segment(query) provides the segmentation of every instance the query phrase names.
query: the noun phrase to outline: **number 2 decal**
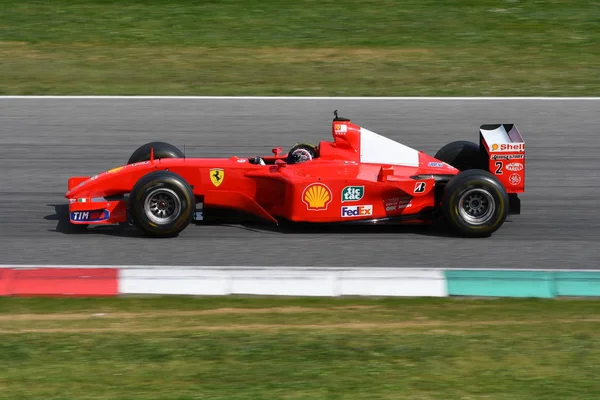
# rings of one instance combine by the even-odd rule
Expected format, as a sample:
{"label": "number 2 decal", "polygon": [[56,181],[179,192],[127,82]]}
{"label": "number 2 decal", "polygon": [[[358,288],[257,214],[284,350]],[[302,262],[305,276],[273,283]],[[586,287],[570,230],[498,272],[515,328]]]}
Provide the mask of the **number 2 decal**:
{"label": "number 2 decal", "polygon": [[499,161],[498,160],[495,164],[496,168],[495,174],[498,175],[502,175],[502,169],[503,163]]}

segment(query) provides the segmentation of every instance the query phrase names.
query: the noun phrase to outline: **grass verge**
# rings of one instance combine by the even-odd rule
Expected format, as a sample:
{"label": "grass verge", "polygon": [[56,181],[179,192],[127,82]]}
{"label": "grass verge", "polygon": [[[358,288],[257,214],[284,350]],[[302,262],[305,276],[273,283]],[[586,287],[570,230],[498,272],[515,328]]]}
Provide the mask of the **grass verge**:
{"label": "grass verge", "polygon": [[0,299],[0,398],[13,399],[317,399],[551,399],[597,399],[600,395],[597,367],[600,363],[598,302],[582,300],[374,299],[320,299],[143,297],[102,299]]}
{"label": "grass verge", "polygon": [[568,2],[555,0],[528,2],[516,0],[403,1],[397,0],[303,0],[292,2],[273,0],[228,0],[203,2],[140,0],[109,1],[89,0],[28,1],[0,0],[4,15],[0,28],[0,94],[243,95],[419,96],[426,95],[520,96],[525,95],[597,95],[600,87],[600,55],[598,51],[600,7],[597,1]]}

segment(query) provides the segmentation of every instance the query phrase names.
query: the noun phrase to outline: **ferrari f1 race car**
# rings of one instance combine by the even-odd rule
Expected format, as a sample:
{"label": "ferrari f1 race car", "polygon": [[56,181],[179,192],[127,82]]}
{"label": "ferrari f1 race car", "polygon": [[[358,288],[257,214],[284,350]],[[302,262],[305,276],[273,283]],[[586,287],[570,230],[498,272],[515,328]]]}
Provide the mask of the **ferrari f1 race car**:
{"label": "ferrari f1 race car", "polygon": [[443,146],[433,157],[352,123],[350,119],[338,117],[336,109],[331,128],[332,141],[320,141],[318,145],[296,144],[286,154],[281,147],[272,149],[273,155],[254,157],[204,158],[188,158],[178,147],[162,142],[147,143],[135,150],[126,164],[93,176],[75,176],[68,179],[69,224],[84,225],[132,224],[147,235],[158,237],[176,236],[192,222],[207,221],[212,211],[252,216],[270,224],[358,224],[407,223],[426,224],[440,221],[448,226],[459,236],[474,237],[489,236],[503,225],[508,214],[520,214],[519,193],[524,192],[525,144],[515,124],[480,125],[478,142],[456,141]]}

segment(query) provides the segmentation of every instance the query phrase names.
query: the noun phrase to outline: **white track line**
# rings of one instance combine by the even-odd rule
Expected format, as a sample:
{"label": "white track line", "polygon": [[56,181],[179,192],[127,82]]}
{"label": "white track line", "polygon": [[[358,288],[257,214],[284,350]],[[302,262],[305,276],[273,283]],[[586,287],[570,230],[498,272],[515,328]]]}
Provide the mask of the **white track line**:
{"label": "white track line", "polygon": [[600,100],[600,97],[313,97],[309,96],[305,97],[299,96],[123,96],[119,95],[113,96],[105,96],[87,95],[77,96],[33,95],[31,96],[0,96],[0,100],[7,99],[21,99],[25,100],[32,99],[74,99],[78,100],[83,99],[95,99],[99,100],[104,99],[143,100],[312,100],[336,100],[345,101],[349,100],[370,101],[410,100],[411,101],[486,101],[595,101]]}
{"label": "white track line", "polygon": [[399,270],[404,269],[408,270],[439,271],[456,271],[460,270],[481,271],[497,271],[510,272],[517,271],[540,272],[600,272],[600,268],[594,269],[576,269],[528,268],[504,268],[500,267],[472,268],[454,268],[432,267],[415,268],[402,266],[394,267],[326,267],[294,266],[206,266],[199,265],[197,266],[159,265],[88,265],[82,264],[62,265],[42,264],[38,265],[32,264],[8,264],[6,265],[0,265],[0,269],[12,268],[17,269],[46,268],[63,268],[67,269],[78,268],[98,268],[121,269],[191,269],[200,270],[204,269],[235,270],[269,270],[316,271],[327,271],[362,270],[366,271],[373,270]]}

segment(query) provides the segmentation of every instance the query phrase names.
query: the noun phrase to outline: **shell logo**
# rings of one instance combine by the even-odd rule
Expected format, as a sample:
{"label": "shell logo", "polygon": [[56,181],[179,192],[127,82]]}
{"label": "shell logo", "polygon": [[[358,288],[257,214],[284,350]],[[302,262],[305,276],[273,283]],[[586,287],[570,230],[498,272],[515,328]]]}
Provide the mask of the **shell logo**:
{"label": "shell logo", "polygon": [[332,200],[332,193],[330,189],[325,185],[320,183],[314,183],[307,186],[304,190],[302,196],[302,200],[307,206],[307,210],[326,210],[329,204]]}
{"label": "shell logo", "polygon": [[499,147],[498,144],[493,144],[492,146],[492,150],[494,151],[498,150]]}

